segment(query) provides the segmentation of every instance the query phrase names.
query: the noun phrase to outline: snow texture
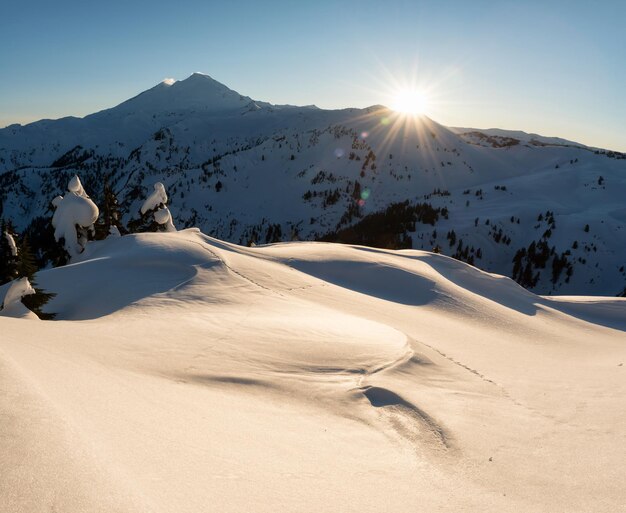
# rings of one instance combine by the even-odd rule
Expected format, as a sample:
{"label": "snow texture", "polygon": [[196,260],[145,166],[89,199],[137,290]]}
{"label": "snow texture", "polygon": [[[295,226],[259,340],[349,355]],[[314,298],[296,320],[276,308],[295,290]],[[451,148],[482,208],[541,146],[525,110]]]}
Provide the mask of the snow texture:
{"label": "snow texture", "polygon": [[98,208],[95,204],[86,194],[78,177],[74,175],[68,186],[68,193],[63,197],[58,195],[52,202],[55,207],[55,211],[52,220],[52,224],[55,229],[55,239],[59,241],[64,240],[64,247],[72,258],[83,252],[87,241],[84,230],[93,230],[93,225],[97,219],[99,214]]}
{"label": "snow texture", "polygon": [[444,256],[416,250],[392,251],[355,246],[297,242],[248,248],[226,243],[191,229],[172,233],[145,233],[91,242],[73,265],[41,271],[37,277],[43,288],[58,294],[50,302],[60,321],[32,323],[0,317],[0,453],[2,457],[0,508],[12,513],[47,511],[196,513],[210,509],[224,513],[247,511],[330,512],[580,512],[611,513],[623,510],[626,409],[626,299],[605,297],[540,297],[525,290],[508,278],[487,273]]}

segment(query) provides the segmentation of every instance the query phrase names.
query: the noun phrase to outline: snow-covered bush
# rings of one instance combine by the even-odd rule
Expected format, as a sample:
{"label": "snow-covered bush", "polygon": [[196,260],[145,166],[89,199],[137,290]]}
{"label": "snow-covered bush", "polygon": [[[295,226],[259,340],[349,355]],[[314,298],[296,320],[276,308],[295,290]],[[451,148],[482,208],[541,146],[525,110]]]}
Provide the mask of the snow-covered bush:
{"label": "snow-covered bush", "polygon": [[94,223],[98,218],[99,212],[98,208],[85,192],[78,176],[73,176],[68,185],[68,192],[64,197],[58,196],[52,201],[55,211],[52,221],[55,239],[59,242],[63,241],[64,246],[71,258],[83,252],[89,235],[94,233]]}

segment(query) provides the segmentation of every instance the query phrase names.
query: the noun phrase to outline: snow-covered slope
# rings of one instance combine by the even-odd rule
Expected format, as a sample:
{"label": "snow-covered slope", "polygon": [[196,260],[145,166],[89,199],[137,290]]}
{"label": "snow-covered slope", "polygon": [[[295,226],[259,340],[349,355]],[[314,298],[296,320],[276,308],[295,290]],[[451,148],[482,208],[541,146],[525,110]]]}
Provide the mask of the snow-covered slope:
{"label": "snow-covered slope", "polygon": [[622,483],[626,426],[626,335],[626,298],[547,298],[534,295],[507,278],[486,273],[445,256],[411,250],[396,252],[356,246],[301,242],[246,248],[223,242],[192,229],[176,233],[133,235],[92,243],[77,263],[38,273],[39,285],[58,294],[49,305],[61,321],[43,322],[0,317],[0,510],[15,513],[52,511],[181,512],[216,511],[295,512],[518,511],[616,512],[623,507],[626,497]]}
{"label": "snow-covered slope", "polygon": [[[623,154],[589,148],[569,141],[501,130],[449,129],[425,117],[407,118],[378,105],[365,109],[324,110],[313,107],[277,106],[245,97],[207,76],[196,74],[180,82],[165,82],[117,106],[80,119],[45,120],[22,127],[14,126],[0,130],[0,216],[13,220],[20,230],[42,231],[50,199],[63,192],[68,179],[77,172],[95,201],[101,198],[105,176],[113,186],[125,211],[125,222],[137,216],[141,204],[156,182],[165,183],[175,226],[196,226],[216,237],[242,244],[298,239],[346,240],[345,230],[372,214],[407,201],[403,221],[387,219],[388,238],[401,240],[401,246],[430,250],[434,248],[490,271],[512,276],[532,290],[546,294],[620,294],[626,290],[626,237],[625,233],[626,159]],[[439,212],[434,220],[415,219],[406,209],[423,208],[425,203]]]}

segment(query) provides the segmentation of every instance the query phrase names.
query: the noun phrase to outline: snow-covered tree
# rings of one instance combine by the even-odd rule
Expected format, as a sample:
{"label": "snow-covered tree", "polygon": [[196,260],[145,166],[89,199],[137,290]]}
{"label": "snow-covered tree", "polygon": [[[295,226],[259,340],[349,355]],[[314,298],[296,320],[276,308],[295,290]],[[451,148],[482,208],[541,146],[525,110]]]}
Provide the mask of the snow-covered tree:
{"label": "snow-covered tree", "polygon": [[17,277],[17,264],[18,252],[14,233],[11,224],[3,220],[0,223],[0,285],[9,282]]}
{"label": "snow-covered tree", "polygon": [[131,232],[161,231],[174,232],[176,229],[173,223],[171,213],[167,206],[168,197],[163,184],[159,182],[154,184],[154,190],[144,202],[140,210],[140,218],[129,222],[129,228]]}
{"label": "snow-covered tree", "polygon": [[63,244],[70,257],[74,257],[83,252],[87,242],[94,234],[94,223],[98,218],[99,212],[98,208],[85,192],[78,176],[75,175],[68,184],[68,191],[65,196],[58,196],[52,201],[55,211],[52,221],[55,232],[55,239]]}

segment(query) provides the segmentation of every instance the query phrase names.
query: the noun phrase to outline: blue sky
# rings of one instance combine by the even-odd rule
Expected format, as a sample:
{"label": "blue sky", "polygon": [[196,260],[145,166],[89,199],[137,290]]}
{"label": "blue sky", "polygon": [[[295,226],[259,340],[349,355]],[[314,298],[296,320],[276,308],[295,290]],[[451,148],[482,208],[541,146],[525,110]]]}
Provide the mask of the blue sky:
{"label": "blue sky", "polygon": [[626,2],[506,1],[319,1],[225,2],[199,1],[116,1],[100,2],[59,0],[4,3],[0,28],[0,125],[73,115],[80,116],[115,105],[168,77],[182,79],[199,70],[245,95],[274,103],[315,104],[326,109],[391,103],[394,90],[409,81],[426,91],[431,101],[427,114],[445,125],[518,129],[573,139],[584,143],[626,151],[626,29]]}

